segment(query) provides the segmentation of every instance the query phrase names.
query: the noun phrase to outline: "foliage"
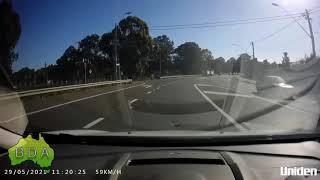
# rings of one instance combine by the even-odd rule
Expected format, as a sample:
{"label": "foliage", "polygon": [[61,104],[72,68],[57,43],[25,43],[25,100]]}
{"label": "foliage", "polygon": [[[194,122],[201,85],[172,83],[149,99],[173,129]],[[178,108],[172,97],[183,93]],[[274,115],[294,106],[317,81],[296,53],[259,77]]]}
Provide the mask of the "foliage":
{"label": "foliage", "polygon": [[133,77],[136,75],[142,75],[145,73],[145,69],[149,66],[149,61],[151,56],[152,48],[152,39],[149,33],[149,29],[146,23],[142,20],[137,17],[132,16],[128,16],[128,17],[120,21],[119,26],[116,30],[113,30],[113,32],[117,31],[120,41],[120,50],[119,56],[121,67],[125,75],[129,77]]}
{"label": "foliage", "polygon": [[177,68],[184,74],[193,74],[200,73],[201,71],[201,49],[198,44],[197,44],[194,42],[187,42],[183,44],[182,44],[176,48],[174,52],[175,54],[174,58],[174,62]]}
{"label": "foliage", "polygon": [[12,65],[13,61],[17,60],[17,55],[14,51],[14,49],[19,38],[21,33],[21,28],[19,15],[13,10],[12,5],[9,1],[1,1],[0,4],[0,43],[0,64],[5,70],[8,75],[11,75],[12,71]]}

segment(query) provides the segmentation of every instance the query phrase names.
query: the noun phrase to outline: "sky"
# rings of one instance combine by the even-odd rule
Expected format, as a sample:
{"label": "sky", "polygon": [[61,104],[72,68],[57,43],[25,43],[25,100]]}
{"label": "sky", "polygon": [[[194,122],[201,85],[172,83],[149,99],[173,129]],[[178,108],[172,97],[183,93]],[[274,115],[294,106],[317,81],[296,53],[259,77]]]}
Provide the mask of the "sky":
{"label": "sky", "polygon": [[[297,23],[292,23],[285,29],[262,41],[257,41],[277,31],[294,20],[289,18],[284,20],[229,26],[186,29],[156,30],[156,26],[213,22],[288,15],[283,9],[271,5],[271,3],[277,3],[291,13],[301,13],[308,9],[320,8],[320,0],[90,0],[34,0],[30,1],[24,0],[13,0],[13,6],[19,15],[22,28],[22,33],[16,47],[19,57],[18,61],[13,64],[14,72],[24,67],[37,68],[44,67],[45,64],[55,64],[56,60],[60,57],[68,46],[74,45],[87,35],[94,34],[102,35],[103,33],[111,31],[115,24],[125,17],[125,13],[129,11],[146,22],[149,26],[152,37],[164,34],[174,41],[175,47],[183,43],[192,41],[198,43],[201,48],[210,50],[215,58],[222,57],[226,59],[237,56],[246,50],[251,56],[252,52],[250,41],[255,41],[255,54],[259,61],[267,59],[271,62],[281,62],[283,52],[287,51],[292,61],[298,60],[311,53],[311,40]],[[311,14],[317,53],[320,54],[320,18],[320,11]],[[300,22],[303,27],[308,30],[307,20],[301,18]]]}

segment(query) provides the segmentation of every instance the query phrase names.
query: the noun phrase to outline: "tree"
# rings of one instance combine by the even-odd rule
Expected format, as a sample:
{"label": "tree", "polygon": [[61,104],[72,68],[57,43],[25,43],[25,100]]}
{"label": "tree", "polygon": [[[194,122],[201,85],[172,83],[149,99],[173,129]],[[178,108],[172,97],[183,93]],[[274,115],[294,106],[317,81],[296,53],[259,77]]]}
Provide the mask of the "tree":
{"label": "tree", "polygon": [[271,68],[277,68],[278,65],[274,60],[271,64]]}
{"label": "tree", "polygon": [[262,63],[263,65],[263,69],[265,70],[269,68],[270,66],[271,68],[271,65],[268,61],[267,59],[264,59]]}
{"label": "tree", "polygon": [[100,35],[94,34],[87,36],[79,42],[79,47],[78,49],[80,57],[79,58],[81,62],[82,60],[84,64],[87,68],[86,69],[87,78],[90,79],[100,79],[107,76],[107,74],[110,74],[112,70],[111,71],[112,62],[110,56],[112,56],[111,40],[110,39],[112,35],[111,33],[107,33],[103,35],[104,40],[103,38],[101,41],[99,36]]}
{"label": "tree", "polygon": [[174,50],[174,45],[173,41],[169,39],[169,37],[165,35],[160,35],[162,36],[157,36],[157,37],[153,39],[153,47],[152,56],[151,58],[153,59],[152,66],[150,70],[154,72],[160,71],[160,63],[161,61],[161,66],[162,72],[168,72],[168,70],[172,68],[172,65],[171,56]]}
{"label": "tree", "polygon": [[24,84],[28,83],[27,84],[31,83],[35,81],[35,71],[36,70],[32,69],[26,67],[24,68],[23,68],[13,74],[13,78],[15,83],[18,84],[24,83]]}
{"label": "tree", "polygon": [[226,69],[227,73],[235,73],[235,71],[236,73],[235,68],[237,61],[234,57],[232,57],[228,59],[226,63]]}
{"label": "tree", "polygon": [[267,59],[264,59],[263,62],[264,65],[270,65],[270,64]]}
{"label": "tree", "polygon": [[88,61],[88,62],[92,62],[96,60],[100,53],[99,44],[99,40],[100,40],[98,35],[97,34],[94,34],[87,36],[79,42],[79,48],[78,46],[80,57],[81,58],[82,58]]}
{"label": "tree", "polygon": [[251,57],[251,56],[246,53],[244,53],[240,55],[237,60],[236,69],[239,72],[241,72],[247,75],[248,75],[248,65],[250,61]]}
{"label": "tree", "polygon": [[225,72],[225,66],[224,68],[225,63],[225,59],[222,57],[220,57],[214,60],[215,62],[215,67],[214,71],[217,73],[220,73]]}
{"label": "tree", "polygon": [[284,55],[282,62],[282,66],[285,68],[288,68],[290,65],[290,58],[288,57],[288,53],[286,52],[283,53]]}
{"label": "tree", "polygon": [[20,22],[19,15],[13,10],[11,2],[6,0],[2,0],[0,4],[0,58],[0,65],[2,66],[2,70],[6,71],[7,76],[10,76],[12,73],[12,64],[17,58],[17,54],[13,52],[21,33],[21,27]]}
{"label": "tree", "polygon": [[175,49],[174,52],[175,54],[174,59],[175,57],[174,62],[178,69],[184,74],[189,74],[200,73],[201,71],[200,64],[201,66],[201,49],[198,44],[197,44],[194,42],[187,42],[183,44],[182,44]]}
{"label": "tree", "polygon": [[112,60],[114,53],[114,47],[113,43],[114,35],[112,32],[106,32],[108,33],[104,33],[101,37],[100,41],[99,42],[99,47],[102,52],[107,59],[111,61],[112,61]]}
{"label": "tree", "polygon": [[[120,21],[119,26],[116,30],[118,31],[118,36],[120,40],[120,48],[119,58],[122,69],[127,76],[132,78],[134,75],[141,74],[141,69],[146,69],[149,64],[151,54],[152,50],[152,39],[149,33],[149,29],[146,23],[142,20],[137,17],[133,16],[128,16],[128,17]],[[115,28],[112,32],[115,33]],[[136,68],[138,65],[140,68]]]}
{"label": "tree", "polygon": [[212,52],[210,50],[206,49],[202,49],[201,52],[201,67],[203,68],[201,68],[203,71],[212,70],[214,69],[214,57],[212,56]]}
{"label": "tree", "polygon": [[80,73],[78,72],[79,70],[80,65],[81,61],[79,51],[73,46],[69,46],[65,51],[61,57],[56,61],[57,65],[59,68],[59,74],[56,75],[59,76],[61,80],[72,80],[79,79]]}

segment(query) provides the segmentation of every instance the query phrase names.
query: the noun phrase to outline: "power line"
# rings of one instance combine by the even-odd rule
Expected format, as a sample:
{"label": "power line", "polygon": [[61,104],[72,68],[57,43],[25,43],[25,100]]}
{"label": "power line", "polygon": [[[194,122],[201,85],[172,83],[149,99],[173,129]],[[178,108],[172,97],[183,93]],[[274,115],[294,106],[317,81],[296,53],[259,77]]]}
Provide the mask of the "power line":
{"label": "power line", "polygon": [[317,8],[310,9],[309,12],[312,13],[314,12],[312,11],[319,11],[320,9],[320,7],[315,7]]}
{"label": "power line", "polygon": [[[275,16],[263,17],[255,18],[243,19],[224,21],[208,22],[202,23],[182,24],[171,25],[167,25],[155,26],[150,27],[150,30],[171,30],[188,29],[211,28],[225,26],[229,26],[247,24],[266,22],[274,21],[285,20],[292,18],[296,18],[300,17],[305,13],[292,13],[287,15]],[[320,11],[320,7],[318,8],[313,8],[310,13],[315,13]]]}
{"label": "power line", "polygon": [[[193,29],[210,28],[218,27],[229,26],[239,25],[248,24],[252,24],[266,22],[291,19],[293,17],[286,17],[282,18],[277,18],[271,19],[259,20],[243,22],[237,22],[231,23],[227,22],[221,23],[222,24],[217,23],[213,25],[209,25],[214,23],[203,23],[203,25],[199,25],[195,26],[196,25],[192,25],[186,26],[188,25],[182,26],[174,26],[166,28],[150,28],[150,30],[170,30],[187,29]],[[297,17],[301,17],[301,15],[299,16],[295,16]]]}
{"label": "power line", "polygon": [[[294,23],[295,23],[295,20],[294,20],[292,21],[286,25],[277,30],[272,33],[268,35],[263,37],[264,38],[257,39],[259,40],[254,41],[255,43],[264,41],[265,40],[270,38],[284,30]],[[296,20],[300,20],[301,18],[301,17],[297,19]]]}
{"label": "power line", "polygon": [[[209,25],[218,24],[231,23],[235,22],[252,21],[256,20],[275,19],[287,17],[290,17],[290,15],[283,15],[279,16],[275,16],[263,17],[255,18],[243,19],[233,20],[223,21],[209,22],[199,23],[185,24],[167,25],[152,26],[152,28],[163,28],[176,27],[193,26]],[[303,13],[296,13],[294,14],[291,15],[299,15],[299,16]]]}

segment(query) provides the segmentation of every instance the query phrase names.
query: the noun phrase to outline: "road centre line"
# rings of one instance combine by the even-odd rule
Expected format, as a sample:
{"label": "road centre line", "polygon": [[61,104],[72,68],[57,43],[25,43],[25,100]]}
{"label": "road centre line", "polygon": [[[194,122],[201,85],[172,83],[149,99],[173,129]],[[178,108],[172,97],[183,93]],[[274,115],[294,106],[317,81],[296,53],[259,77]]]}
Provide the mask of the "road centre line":
{"label": "road centre line", "polygon": [[152,91],[148,91],[147,94],[153,93],[152,92]]}
{"label": "road centre line", "polygon": [[194,84],[194,86],[203,97],[206,100],[216,109],[228,120],[237,128],[241,131],[245,131],[247,129],[245,128],[234,120],[232,117],[225,112],[217,105],[208,97],[197,87],[197,84]]}
{"label": "road centre line", "polygon": [[95,125],[101,121],[105,119],[103,118],[99,118],[95,120],[88,124],[83,127],[85,129],[87,129]]}
{"label": "road centre line", "polygon": [[6,123],[14,120],[20,118],[30,115],[31,115],[45,111],[56,108],[66,105],[81,101],[88,99],[89,99],[104,95],[129,89],[141,86],[142,86],[146,83],[143,83],[138,85],[127,87],[128,88],[123,88],[110,91],[94,95],[78,99],[74,100],[59,104],[53,106],[38,110],[21,115],[14,117],[4,121],[1,121],[0,123]]}

